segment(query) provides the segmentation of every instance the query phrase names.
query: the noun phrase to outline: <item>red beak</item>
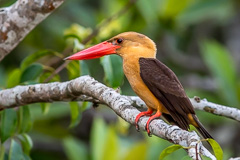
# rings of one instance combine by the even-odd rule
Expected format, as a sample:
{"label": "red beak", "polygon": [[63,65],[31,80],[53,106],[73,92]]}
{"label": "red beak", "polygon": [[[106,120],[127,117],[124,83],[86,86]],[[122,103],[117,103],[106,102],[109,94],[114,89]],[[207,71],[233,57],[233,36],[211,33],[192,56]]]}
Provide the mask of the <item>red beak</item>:
{"label": "red beak", "polygon": [[105,41],[101,43],[86,49],[74,54],[75,55],[70,56],[64,59],[67,60],[79,60],[92,59],[102,57],[102,56],[116,53],[116,49],[119,48],[120,48],[120,46],[114,45],[112,43]]}

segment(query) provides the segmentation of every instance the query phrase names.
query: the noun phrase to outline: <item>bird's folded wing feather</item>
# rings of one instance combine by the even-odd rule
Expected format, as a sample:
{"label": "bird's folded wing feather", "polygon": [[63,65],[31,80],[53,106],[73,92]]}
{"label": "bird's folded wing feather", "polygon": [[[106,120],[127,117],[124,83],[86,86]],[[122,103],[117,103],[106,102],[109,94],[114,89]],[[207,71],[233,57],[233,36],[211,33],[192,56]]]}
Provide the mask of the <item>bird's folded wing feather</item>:
{"label": "bird's folded wing feather", "polygon": [[190,120],[189,122],[188,117],[189,119],[188,114],[195,114],[194,110],[191,103],[188,98],[181,84],[172,70],[158,60],[153,58],[141,58],[139,59],[140,69],[140,74],[142,79],[146,85],[154,95],[165,107],[169,112],[173,119],[176,124],[183,129],[187,130],[189,127]]}

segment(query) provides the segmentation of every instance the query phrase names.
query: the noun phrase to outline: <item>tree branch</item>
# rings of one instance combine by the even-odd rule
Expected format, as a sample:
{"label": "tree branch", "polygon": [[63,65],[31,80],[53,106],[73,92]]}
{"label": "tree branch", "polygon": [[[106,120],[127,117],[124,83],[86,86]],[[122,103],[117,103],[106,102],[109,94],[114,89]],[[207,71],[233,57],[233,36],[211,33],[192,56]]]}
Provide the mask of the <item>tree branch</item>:
{"label": "tree branch", "polygon": [[239,109],[230,107],[217,104],[216,103],[208,102],[207,99],[202,99],[202,100],[198,97],[194,96],[196,97],[190,99],[191,103],[193,104],[194,108],[199,110],[203,110],[207,112],[215,114],[220,116],[224,116],[235,120],[240,122],[240,111]]}
{"label": "tree branch", "polygon": [[[199,99],[201,98],[196,96],[193,98],[189,98],[191,102],[193,105],[194,109],[205,111],[216,115],[221,116],[227,117],[240,122],[240,111],[239,109],[226,106],[210,102],[207,101],[207,99]],[[131,99],[132,104],[131,105],[135,107],[140,109],[143,108],[148,109],[143,101],[143,100],[136,96],[126,96],[130,99]],[[93,97],[89,96],[83,94],[83,95],[78,96],[75,100],[78,101],[87,101],[97,103],[103,103],[98,100],[99,99],[94,99]],[[1,106],[1,102],[0,104]]]}
{"label": "tree branch", "polygon": [[[240,122],[240,111],[239,109],[230,107],[217,104],[216,103],[208,102],[207,99],[202,99],[202,101],[199,97],[195,96],[194,98],[190,98],[190,100],[193,105],[194,109],[205,111],[213,114],[230,118]],[[142,108],[147,108],[145,104],[139,97],[135,96],[129,96],[129,98],[135,103],[133,104],[135,107]],[[86,99],[89,99],[89,97],[86,97]]]}
{"label": "tree branch", "polygon": [[[126,121],[134,125],[136,116],[140,113],[136,108],[132,106],[133,102],[128,96],[123,96],[121,95],[111,88],[107,87],[88,76],[83,76],[76,79],[67,82],[59,83],[59,82],[44,84],[40,84],[25,86],[18,86],[13,88],[0,91],[0,109],[17,106],[24,105],[36,102],[42,102],[65,101],[70,101],[77,100],[80,95],[86,95],[92,97],[102,103],[107,105],[117,114]],[[198,135],[194,132],[189,132],[181,129],[177,126],[173,125],[169,125],[162,120],[159,119],[151,122],[150,128],[151,132],[155,135],[176,144],[179,144],[185,147],[188,147],[187,150],[189,156],[194,159],[201,159],[200,154],[204,155],[212,159],[216,159],[202,144]],[[144,130],[148,117],[142,117],[139,122],[139,127]]]}
{"label": "tree branch", "polygon": [[37,25],[64,2],[64,0],[19,0],[9,7],[3,8],[0,9],[0,61],[17,46],[19,42],[21,42],[26,35]]}

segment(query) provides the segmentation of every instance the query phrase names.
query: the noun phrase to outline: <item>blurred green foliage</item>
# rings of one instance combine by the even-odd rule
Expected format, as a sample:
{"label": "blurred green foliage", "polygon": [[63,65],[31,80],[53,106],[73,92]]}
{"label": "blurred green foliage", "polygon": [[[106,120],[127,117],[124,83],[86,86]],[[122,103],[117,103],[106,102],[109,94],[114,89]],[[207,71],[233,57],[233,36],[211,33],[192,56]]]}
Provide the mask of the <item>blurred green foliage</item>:
{"label": "blurred green foliage", "polygon": [[[115,88],[121,87],[122,94],[129,95],[135,95],[123,75],[121,58],[115,55],[107,56],[96,60],[64,62],[63,58],[107,39],[119,33],[126,31],[136,31],[147,35],[156,42],[158,50],[158,58],[176,72],[190,97],[197,95],[217,103],[239,108],[240,96],[240,81],[239,76],[240,58],[236,52],[240,39],[236,30],[240,25],[237,21],[239,17],[239,2],[234,0],[138,0],[132,4],[130,8],[127,8],[127,0],[118,0],[114,1],[104,0],[97,1],[93,0],[72,0],[63,2],[61,7],[54,12],[31,32],[0,64],[0,89],[11,88],[18,85],[34,84],[46,82],[65,81],[84,75],[90,75],[109,86]],[[0,112],[0,133],[1,137],[0,150],[0,160],[15,159],[29,159],[40,160],[44,159],[59,160],[94,159],[92,160],[121,159],[128,160],[133,159],[147,159],[152,160],[159,159],[189,159],[186,152],[176,146],[170,146],[169,142],[156,137],[149,138],[144,132],[138,133],[135,128],[116,116],[111,110],[101,105],[93,111],[91,103],[83,102],[63,103],[47,103],[33,104],[12,109],[7,109]],[[223,117],[219,117],[203,112],[198,112],[199,118],[223,148],[224,158],[239,156],[239,142],[238,134],[240,130],[238,123]],[[8,1],[4,0],[0,2],[1,7],[9,6],[16,1],[12,0]],[[56,70],[66,62],[66,67],[55,75]],[[220,150],[215,148],[216,155],[221,157]],[[126,11],[116,14],[120,9],[126,9]],[[198,76],[197,80],[192,77]]]}
{"label": "blurred green foliage", "polygon": [[237,76],[236,67],[232,58],[227,50],[222,46],[216,42],[212,41],[204,41],[201,46],[202,48],[202,53],[205,61],[214,76],[215,77],[221,91],[221,96],[227,101],[229,105],[237,106],[239,103],[239,98],[238,91],[240,88],[238,88],[238,83]]}
{"label": "blurred green foliage", "polygon": [[105,56],[101,58],[101,63],[103,67],[105,75],[104,79],[106,83],[107,84],[112,87],[115,88],[116,88],[122,85],[122,83],[124,75],[122,67],[118,67],[121,66],[122,66],[122,61],[120,57],[116,55],[112,55],[108,56]]}

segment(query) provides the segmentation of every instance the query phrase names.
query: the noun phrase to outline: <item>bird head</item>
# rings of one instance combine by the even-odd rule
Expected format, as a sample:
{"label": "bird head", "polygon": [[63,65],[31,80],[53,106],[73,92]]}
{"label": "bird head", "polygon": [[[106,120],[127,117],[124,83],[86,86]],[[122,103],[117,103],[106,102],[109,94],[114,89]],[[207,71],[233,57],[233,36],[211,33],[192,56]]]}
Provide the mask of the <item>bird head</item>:
{"label": "bird head", "polygon": [[74,54],[73,55],[66,58],[64,59],[67,60],[81,60],[98,58],[104,56],[104,55],[115,54],[119,55],[124,58],[138,57],[151,58],[155,58],[156,52],[156,46],[154,42],[151,39],[144,35],[139,33],[133,32],[124,32],[108,40],[91,47]]}

